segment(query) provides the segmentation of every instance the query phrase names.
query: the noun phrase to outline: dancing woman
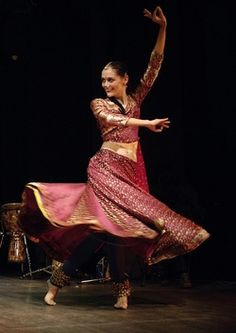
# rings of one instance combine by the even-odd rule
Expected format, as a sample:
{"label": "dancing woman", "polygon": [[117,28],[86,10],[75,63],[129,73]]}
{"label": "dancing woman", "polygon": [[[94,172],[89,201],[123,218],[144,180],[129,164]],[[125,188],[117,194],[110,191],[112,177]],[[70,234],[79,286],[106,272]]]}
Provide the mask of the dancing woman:
{"label": "dancing woman", "polygon": [[116,300],[114,307],[120,309],[127,309],[130,292],[130,285],[125,266],[125,251],[132,251],[150,265],[192,251],[210,236],[207,231],[189,219],[175,212],[149,193],[144,163],[140,144],[138,131],[140,127],[144,127],[154,132],[159,133],[170,126],[169,118],[147,120],[140,117],[140,108],[158,75],[163,59],[166,36],[167,19],[158,5],[153,12],[144,9],[144,16],[152,21],[158,28],[157,38],[149,60],[147,68],[135,90],[130,92],[128,87],[129,75],[125,66],[117,61],[111,61],[104,66],[101,73],[101,83],[106,95],[106,98],[97,98],[91,101],[91,109],[98,123],[103,143],[98,152],[90,159],[87,171],[88,179],[86,183],[71,184],[55,183],[30,183],[26,184],[23,195],[23,202],[20,217],[21,226],[33,241],[37,241],[51,257],[64,263],[54,271],[48,283],[48,291],[44,299],[47,304],[56,305],[55,299],[59,289],[68,284],[71,276],[76,275],[76,270],[89,260],[95,251],[101,246],[105,246],[107,253],[113,286],[113,290]]}

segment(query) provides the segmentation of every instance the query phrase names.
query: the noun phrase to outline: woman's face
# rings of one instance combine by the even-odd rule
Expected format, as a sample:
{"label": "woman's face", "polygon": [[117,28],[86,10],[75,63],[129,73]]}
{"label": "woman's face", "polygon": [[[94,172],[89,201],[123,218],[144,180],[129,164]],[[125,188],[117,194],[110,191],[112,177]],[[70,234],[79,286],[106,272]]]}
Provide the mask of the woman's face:
{"label": "woman's face", "polygon": [[116,70],[112,69],[112,68],[108,66],[103,69],[101,76],[102,86],[106,93],[108,97],[114,97],[120,99],[122,99],[126,93],[126,91],[128,80],[128,75],[126,74],[125,76],[121,76],[117,74]]}

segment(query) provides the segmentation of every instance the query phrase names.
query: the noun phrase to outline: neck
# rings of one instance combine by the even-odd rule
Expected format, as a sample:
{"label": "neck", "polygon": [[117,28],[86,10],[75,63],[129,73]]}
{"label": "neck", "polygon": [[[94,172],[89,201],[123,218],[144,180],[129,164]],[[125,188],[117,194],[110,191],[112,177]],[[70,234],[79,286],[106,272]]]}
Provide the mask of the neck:
{"label": "neck", "polygon": [[127,105],[128,97],[127,95],[121,98],[117,98],[118,101],[125,107]]}
{"label": "neck", "polygon": [[121,112],[124,113],[125,113],[125,107],[126,105],[121,102],[121,100],[115,97],[109,97],[110,100],[114,103],[119,106]]}

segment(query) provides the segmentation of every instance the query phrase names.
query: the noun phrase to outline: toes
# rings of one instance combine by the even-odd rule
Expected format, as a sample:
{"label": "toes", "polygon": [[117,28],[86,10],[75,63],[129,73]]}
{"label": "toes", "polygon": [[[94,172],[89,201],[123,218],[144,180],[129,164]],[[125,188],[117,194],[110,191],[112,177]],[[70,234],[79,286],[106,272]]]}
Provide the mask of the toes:
{"label": "toes", "polygon": [[52,306],[56,305],[56,303],[53,298],[48,295],[47,294],[44,298],[44,302],[48,305]]}

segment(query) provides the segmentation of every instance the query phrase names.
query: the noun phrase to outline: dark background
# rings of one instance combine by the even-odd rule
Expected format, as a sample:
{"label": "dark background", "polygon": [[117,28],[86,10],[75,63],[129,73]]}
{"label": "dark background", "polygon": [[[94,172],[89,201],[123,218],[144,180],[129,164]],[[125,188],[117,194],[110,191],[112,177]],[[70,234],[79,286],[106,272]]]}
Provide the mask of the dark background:
{"label": "dark background", "polygon": [[234,205],[235,197],[233,156],[235,140],[234,109],[233,91],[235,87],[233,75],[234,34],[233,23],[235,19],[233,1],[154,0],[132,0],[83,2],[76,0],[53,1],[33,0],[6,0],[0,2],[0,63],[1,103],[1,145],[0,204],[20,201],[24,184],[31,181],[58,182],[86,182],[86,168],[89,159],[99,147],[100,141],[95,121],[89,108],[89,102],[93,97],[101,96],[100,71],[109,60],[121,60],[127,63],[133,84],[137,83],[147,63],[155,41],[157,29],[152,22],[142,16],[143,8],[154,9],[157,4],[161,5],[168,19],[167,40],[164,62],[158,79],[143,105],[143,118],[162,117],[168,116],[172,123],[170,129],[160,135],[141,129],[140,133],[145,157],[151,192],[175,210],[195,220],[211,233],[211,238],[198,249],[191,254],[191,275],[197,279],[235,280],[235,220]]}

